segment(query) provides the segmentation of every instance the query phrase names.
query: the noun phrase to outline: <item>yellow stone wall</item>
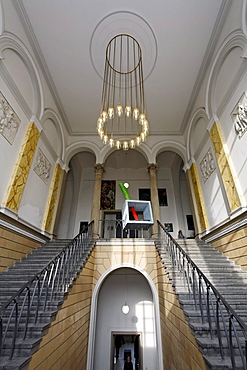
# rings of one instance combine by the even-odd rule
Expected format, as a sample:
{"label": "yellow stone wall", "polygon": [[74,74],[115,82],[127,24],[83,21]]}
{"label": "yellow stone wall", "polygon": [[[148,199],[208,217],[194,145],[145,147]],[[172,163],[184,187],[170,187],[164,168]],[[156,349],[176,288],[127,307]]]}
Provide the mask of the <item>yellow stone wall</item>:
{"label": "yellow stone wall", "polygon": [[218,165],[226,193],[231,211],[233,211],[241,206],[240,198],[236,187],[232,170],[229,161],[228,156],[225,151],[224,146],[224,140],[223,136],[219,122],[215,122],[213,126],[210,131],[210,135],[212,143],[214,147],[215,153],[217,159]]}
{"label": "yellow stone wall", "polygon": [[52,233],[54,224],[57,206],[60,193],[63,176],[64,172],[60,166],[59,164],[56,164],[50,189],[47,203],[43,221],[42,225],[42,229],[47,231],[48,232]]}
{"label": "yellow stone wall", "polygon": [[191,179],[194,195],[196,205],[197,209],[198,217],[200,225],[199,225],[201,230],[199,231],[203,231],[209,227],[205,208],[203,196],[200,183],[196,165],[196,163],[192,163],[192,164],[189,170],[189,175]]}
{"label": "yellow stone wall", "polygon": [[26,183],[27,179],[30,169],[33,158],[40,134],[34,123],[30,123],[28,128],[22,145],[19,153],[17,161],[14,168],[10,182],[3,201],[3,205],[15,212],[19,211],[18,210],[19,206]]}
{"label": "yellow stone wall", "polygon": [[210,244],[221,252],[225,254],[229,259],[233,260],[236,265],[240,265],[243,270],[247,270],[247,229],[245,226],[245,228],[238,230],[234,232],[221,237],[215,241],[211,242]]}
{"label": "yellow stone wall", "polygon": [[26,237],[0,227],[0,272],[6,272],[7,268],[13,266],[15,262],[16,262],[23,258],[37,248],[41,244],[31,240]]}
{"label": "yellow stone wall", "polygon": [[160,301],[161,328],[163,345],[164,369],[178,369],[182,370],[197,369],[205,369],[204,361],[201,354],[196,345],[195,340],[185,319],[173,289],[162,266],[154,245],[113,245],[108,244],[96,246],[85,267],[80,274],[51,327],[47,335],[45,335],[41,343],[40,348],[33,356],[28,369],[45,370],[43,369],[86,370],[86,361],[89,327],[90,304],[92,295],[94,288],[102,274],[111,267],[124,263],[134,264],[145,270],[153,280],[158,292]]}

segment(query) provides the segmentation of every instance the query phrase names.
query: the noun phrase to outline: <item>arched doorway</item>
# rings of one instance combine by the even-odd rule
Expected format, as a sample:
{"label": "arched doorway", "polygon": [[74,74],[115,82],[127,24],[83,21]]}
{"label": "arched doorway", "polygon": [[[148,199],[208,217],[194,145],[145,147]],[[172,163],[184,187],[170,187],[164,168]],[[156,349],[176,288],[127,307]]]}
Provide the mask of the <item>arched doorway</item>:
{"label": "arched doorway", "polygon": [[[101,277],[96,286],[93,295],[91,311],[89,340],[87,370],[91,369],[98,370],[117,370],[116,366],[113,365],[117,363],[113,340],[114,335],[134,336],[134,341],[137,335],[140,340],[139,344],[138,369],[153,368],[162,368],[162,361],[160,327],[158,298],[156,289],[153,282],[147,273],[136,266],[132,266],[126,264],[110,269]],[[129,342],[125,349],[131,352],[131,358],[135,369],[135,364],[136,360],[134,346]],[[129,305],[129,310],[128,314],[123,314],[122,309],[125,304]],[[123,350],[118,361],[123,361],[125,355]]]}

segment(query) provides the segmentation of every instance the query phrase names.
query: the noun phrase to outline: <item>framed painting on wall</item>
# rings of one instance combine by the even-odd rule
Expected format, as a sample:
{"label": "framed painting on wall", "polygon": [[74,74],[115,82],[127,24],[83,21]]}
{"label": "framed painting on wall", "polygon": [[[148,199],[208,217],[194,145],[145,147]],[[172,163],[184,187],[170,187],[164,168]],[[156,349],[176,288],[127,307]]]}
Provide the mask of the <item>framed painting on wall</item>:
{"label": "framed painting on wall", "polygon": [[167,195],[166,189],[164,188],[159,188],[158,191],[159,202],[159,206],[168,206]]}
{"label": "framed painting on wall", "polygon": [[116,181],[114,180],[102,180],[101,187],[101,209],[104,210],[114,210],[115,208],[115,201],[116,185]]}
{"label": "framed painting on wall", "polygon": [[171,232],[173,232],[173,224],[171,223],[164,223],[164,224],[166,231]]}
{"label": "framed painting on wall", "polygon": [[150,188],[145,188],[147,189],[139,189],[139,200],[150,201],[151,199],[151,197]]}

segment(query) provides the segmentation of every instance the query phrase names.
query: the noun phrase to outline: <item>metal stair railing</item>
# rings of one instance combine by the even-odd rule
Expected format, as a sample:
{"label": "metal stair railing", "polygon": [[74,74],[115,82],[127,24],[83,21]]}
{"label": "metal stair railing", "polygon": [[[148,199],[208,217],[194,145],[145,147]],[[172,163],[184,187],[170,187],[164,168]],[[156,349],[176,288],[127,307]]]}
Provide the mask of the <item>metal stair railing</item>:
{"label": "metal stair railing", "polygon": [[105,219],[101,219],[100,222],[100,238],[110,239],[113,238],[149,238],[150,236],[150,231],[146,228],[141,227],[137,227],[134,229],[128,230],[130,229],[123,229],[123,220],[121,219],[111,219],[107,220]]}
{"label": "metal stair railing", "polygon": [[90,252],[93,241],[92,233],[93,225],[93,221],[88,225],[87,229],[80,233],[59,253],[41,270],[17,291],[0,309],[0,358],[2,354],[7,337],[11,342],[11,347],[8,355],[10,360],[12,359],[14,352],[17,335],[21,335],[21,339],[25,340],[27,335],[28,325],[32,323],[37,324],[38,314],[47,310],[47,306],[53,302],[57,302],[61,296],[67,292],[79,268],[85,257],[85,254]]}
{"label": "metal stair railing", "polygon": [[184,287],[193,303],[196,311],[200,310],[200,315],[202,324],[208,323],[211,339],[217,337],[220,350],[221,358],[224,359],[226,355],[226,348],[223,343],[223,337],[222,333],[224,333],[227,341],[227,348],[229,352],[233,369],[240,368],[236,364],[236,357],[240,358],[241,368],[247,370],[247,326],[234,310],[227,302],[224,298],[191,259],[188,255],[176,241],[165,229],[162,224],[158,221],[159,231],[159,240],[172,264],[172,270],[174,274],[179,274],[182,279]]}

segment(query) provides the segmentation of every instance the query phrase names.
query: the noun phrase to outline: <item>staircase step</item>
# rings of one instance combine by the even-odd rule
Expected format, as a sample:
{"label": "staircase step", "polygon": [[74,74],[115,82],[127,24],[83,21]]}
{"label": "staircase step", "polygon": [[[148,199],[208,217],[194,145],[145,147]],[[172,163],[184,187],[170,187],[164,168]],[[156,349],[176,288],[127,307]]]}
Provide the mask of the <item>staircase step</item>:
{"label": "staircase step", "polygon": [[10,361],[8,356],[1,356],[0,359],[0,369],[7,370],[26,370],[28,369],[28,365],[31,359],[31,356],[22,357],[18,356],[14,356]]}
{"label": "staircase step", "polygon": [[[16,356],[20,355],[26,357],[28,357],[31,353],[31,355],[37,351],[42,338],[27,338],[24,340],[17,338],[15,343],[14,356]],[[8,338],[6,338],[2,350],[2,356],[8,356],[10,352],[12,344],[12,339]]]}

